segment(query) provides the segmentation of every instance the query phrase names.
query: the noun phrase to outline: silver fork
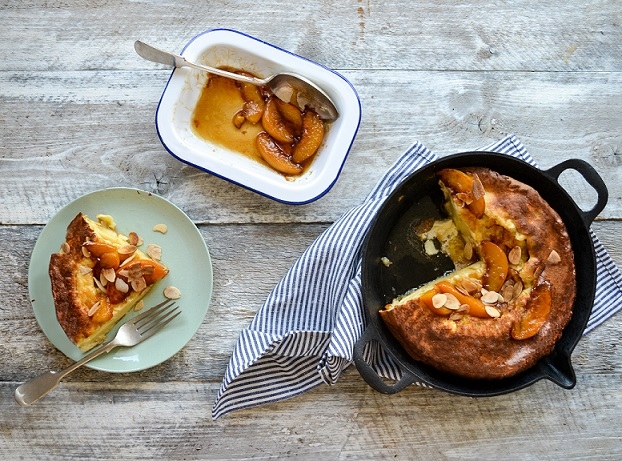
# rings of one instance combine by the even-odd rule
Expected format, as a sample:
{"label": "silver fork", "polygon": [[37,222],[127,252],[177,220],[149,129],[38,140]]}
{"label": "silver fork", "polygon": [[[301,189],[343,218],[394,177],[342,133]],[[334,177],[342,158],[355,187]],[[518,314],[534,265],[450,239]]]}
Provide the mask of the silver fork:
{"label": "silver fork", "polygon": [[20,385],[15,391],[15,399],[20,405],[25,406],[32,404],[56,388],[64,377],[89,361],[119,346],[133,346],[140,343],[157,332],[181,313],[173,301],[167,300],[140,314],[124,324],[118,331],[114,338],[69,367],[59,372],[51,371],[34,378]]}

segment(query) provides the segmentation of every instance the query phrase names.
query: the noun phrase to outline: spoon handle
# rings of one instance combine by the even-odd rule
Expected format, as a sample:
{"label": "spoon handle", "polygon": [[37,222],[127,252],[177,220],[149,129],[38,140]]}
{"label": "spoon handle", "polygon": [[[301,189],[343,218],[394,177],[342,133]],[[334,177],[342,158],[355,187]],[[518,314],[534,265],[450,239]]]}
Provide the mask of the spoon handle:
{"label": "spoon handle", "polygon": [[266,80],[259,79],[237,74],[220,69],[193,63],[188,61],[182,56],[171,53],[158,49],[143,42],[137,40],[134,45],[136,53],[147,60],[176,67],[189,67],[206,72],[228,78],[243,82],[250,83],[254,85],[261,86],[267,84]]}

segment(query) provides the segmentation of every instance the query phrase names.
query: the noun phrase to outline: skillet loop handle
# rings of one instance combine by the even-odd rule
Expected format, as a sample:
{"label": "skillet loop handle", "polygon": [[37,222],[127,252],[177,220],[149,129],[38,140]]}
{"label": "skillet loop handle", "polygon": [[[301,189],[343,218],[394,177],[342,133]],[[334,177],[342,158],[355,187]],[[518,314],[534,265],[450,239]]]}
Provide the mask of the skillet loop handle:
{"label": "skillet loop handle", "polygon": [[363,354],[366,344],[372,340],[377,339],[375,330],[372,326],[368,325],[366,329],[354,348],[354,362],[359,372],[368,385],[377,391],[386,394],[394,394],[399,392],[409,385],[417,381],[417,377],[408,372],[402,368],[402,377],[396,382],[392,384],[387,384],[365,360]]}
{"label": "skillet loop handle", "polygon": [[588,211],[580,210],[584,222],[588,228],[597,216],[604,208],[608,199],[608,190],[603,180],[593,167],[588,163],[579,159],[569,159],[545,171],[560,187],[558,179],[561,174],[568,169],[572,169],[580,173],[587,182],[594,188],[597,193],[597,201],[594,207]]}

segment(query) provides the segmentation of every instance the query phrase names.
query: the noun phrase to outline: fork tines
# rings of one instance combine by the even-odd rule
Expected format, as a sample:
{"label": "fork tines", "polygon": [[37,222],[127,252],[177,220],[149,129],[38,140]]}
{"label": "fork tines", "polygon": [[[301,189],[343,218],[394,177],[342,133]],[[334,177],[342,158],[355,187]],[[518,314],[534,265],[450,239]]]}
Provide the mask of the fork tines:
{"label": "fork tines", "polygon": [[155,333],[178,316],[181,312],[173,300],[167,300],[133,318],[132,322],[143,338],[148,337]]}

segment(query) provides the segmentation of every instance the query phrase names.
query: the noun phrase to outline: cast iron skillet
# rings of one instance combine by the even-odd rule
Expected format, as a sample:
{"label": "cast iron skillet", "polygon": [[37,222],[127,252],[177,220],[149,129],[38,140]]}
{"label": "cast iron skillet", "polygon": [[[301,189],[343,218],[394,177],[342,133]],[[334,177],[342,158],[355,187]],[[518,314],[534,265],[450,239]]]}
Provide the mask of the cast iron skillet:
{"label": "cast iron skillet", "polygon": [[[354,360],[361,375],[370,386],[382,393],[397,393],[408,385],[417,382],[456,394],[470,396],[490,396],[508,393],[525,387],[545,377],[567,390],[575,386],[576,380],[570,357],[586,326],[593,305],[596,282],[596,268],[595,253],[589,231],[591,223],[604,207],[608,198],[607,188],[597,172],[586,162],[576,159],[568,160],[544,171],[505,154],[482,152],[468,152],[445,157],[422,168],[407,178],[386,200],[373,221],[363,246],[362,279],[364,311],[367,316],[367,326],[354,351]],[[567,227],[575,257],[577,294],[572,317],[551,354],[543,358],[533,367],[514,376],[498,380],[473,380],[442,372],[411,358],[385,326],[378,312],[396,296],[435,278],[453,267],[450,261],[443,256],[432,258],[424,256],[423,247],[412,231],[413,222],[425,216],[440,217],[442,196],[435,173],[444,168],[457,168],[470,166],[486,167],[532,186],[560,215]],[[589,211],[582,211],[558,181],[561,173],[569,169],[578,171],[598,194],[596,205]],[[394,383],[388,383],[378,376],[363,358],[364,347],[372,340],[378,341],[382,348],[401,368],[402,378]],[[386,266],[381,260],[386,256],[393,264]]]}

